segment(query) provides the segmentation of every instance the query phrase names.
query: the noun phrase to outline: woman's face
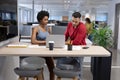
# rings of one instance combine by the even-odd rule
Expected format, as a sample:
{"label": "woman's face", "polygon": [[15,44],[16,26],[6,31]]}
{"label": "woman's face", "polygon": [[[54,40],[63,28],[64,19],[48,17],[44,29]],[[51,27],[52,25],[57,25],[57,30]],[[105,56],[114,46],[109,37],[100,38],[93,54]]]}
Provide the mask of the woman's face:
{"label": "woman's face", "polygon": [[86,21],[85,19],[85,23],[88,23],[87,19]]}
{"label": "woman's face", "polygon": [[47,25],[48,21],[48,16],[46,16],[40,21],[42,25]]}

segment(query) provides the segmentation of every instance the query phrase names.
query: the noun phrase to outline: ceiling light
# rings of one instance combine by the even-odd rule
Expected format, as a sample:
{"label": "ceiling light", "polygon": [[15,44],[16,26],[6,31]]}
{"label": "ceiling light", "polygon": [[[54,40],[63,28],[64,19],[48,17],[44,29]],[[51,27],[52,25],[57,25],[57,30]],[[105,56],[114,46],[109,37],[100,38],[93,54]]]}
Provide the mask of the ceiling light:
{"label": "ceiling light", "polygon": [[69,4],[64,4],[64,9],[68,9],[70,6]]}
{"label": "ceiling light", "polygon": [[64,0],[64,3],[68,3],[69,5],[70,1],[71,0]]}
{"label": "ceiling light", "polygon": [[67,1],[65,0],[64,3],[67,3]]}
{"label": "ceiling light", "polygon": [[68,4],[69,3],[71,2],[68,0]]}

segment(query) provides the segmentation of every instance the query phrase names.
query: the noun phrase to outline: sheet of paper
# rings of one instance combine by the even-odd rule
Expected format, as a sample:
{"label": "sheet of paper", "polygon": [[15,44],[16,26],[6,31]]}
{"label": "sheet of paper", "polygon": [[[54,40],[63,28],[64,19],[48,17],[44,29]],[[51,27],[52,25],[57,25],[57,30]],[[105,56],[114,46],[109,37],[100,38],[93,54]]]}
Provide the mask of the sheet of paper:
{"label": "sheet of paper", "polygon": [[[76,45],[72,46],[72,50],[79,50],[83,48],[80,46],[74,46]],[[67,45],[65,45],[64,49],[67,49]]]}
{"label": "sheet of paper", "polygon": [[46,46],[42,46],[36,45],[29,45],[28,48],[46,48]]}
{"label": "sheet of paper", "polygon": [[10,44],[6,46],[9,48],[27,48],[29,46],[26,44]]}

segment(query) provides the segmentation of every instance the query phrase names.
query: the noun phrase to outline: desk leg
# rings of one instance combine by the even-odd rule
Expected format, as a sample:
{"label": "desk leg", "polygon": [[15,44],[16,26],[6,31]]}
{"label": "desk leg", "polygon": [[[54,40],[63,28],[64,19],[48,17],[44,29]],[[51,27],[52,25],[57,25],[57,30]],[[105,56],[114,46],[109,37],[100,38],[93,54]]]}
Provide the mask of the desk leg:
{"label": "desk leg", "polygon": [[93,80],[110,80],[111,74],[111,63],[112,57],[111,56],[109,57],[95,57],[93,58],[92,56],[92,58],[93,61],[91,66],[92,68],[91,67],[93,75]]}

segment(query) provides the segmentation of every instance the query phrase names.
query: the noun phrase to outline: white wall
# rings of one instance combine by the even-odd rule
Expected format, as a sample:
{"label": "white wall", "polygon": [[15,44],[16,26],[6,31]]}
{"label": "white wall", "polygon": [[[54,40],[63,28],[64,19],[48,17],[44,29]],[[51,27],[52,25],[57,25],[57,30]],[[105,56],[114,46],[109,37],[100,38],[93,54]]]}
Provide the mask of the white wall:
{"label": "white wall", "polygon": [[[115,27],[115,6],[117,3],[120,3],[120,0],[114,0],[109,4],[109,12],[108,12],[108,24],[111,25],[111,28],[113,30],[113,33],[114,33],[114,27]],[[118,43],[118,49],[120,49],[120,37],[118,38],[119,39],[118,41],[119,41]],[[120,36],[120,30],[119,30],[119,33],[118,33],[119,35],[118,36]],[[120,25],[119,25],[119,29],[120,29]],[[114,34],[113,34],[114,35]]]}
{"label": "white wall", "polygon": [[[111,29],[114,31],[114,26],[115,14],[115,2],[113,0],[109,5],[108,18],[108,25],[110,25]],[[118,0],[116,0],[116,1],[117,1]],[[113,32],[113,33],[114,33],[114,32]]]}
{"label": "white wall", "polygon": [[[118,48],[120,51],[120,16],[119,17],[119,28],[118,39]],[[120,13],[118,14],[120,15]]]}

